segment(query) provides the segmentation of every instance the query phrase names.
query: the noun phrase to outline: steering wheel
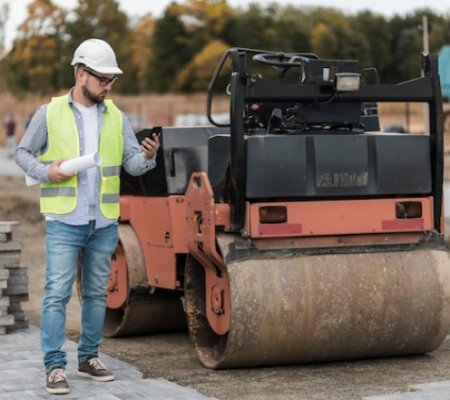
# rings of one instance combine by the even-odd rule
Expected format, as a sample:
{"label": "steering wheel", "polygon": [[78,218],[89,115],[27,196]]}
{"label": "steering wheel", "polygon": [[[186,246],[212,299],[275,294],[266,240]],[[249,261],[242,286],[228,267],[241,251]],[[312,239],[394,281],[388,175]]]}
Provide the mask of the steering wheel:
{"label": "steering wheel", "polygon": [[311,53],[285,53],[281,52],[279,53],[261,53],[253,55],[253,60],[257,62],[275,67],[289,68],[294,66],[298,66],[308,60],[312,58],[318,59],[318,57]]}

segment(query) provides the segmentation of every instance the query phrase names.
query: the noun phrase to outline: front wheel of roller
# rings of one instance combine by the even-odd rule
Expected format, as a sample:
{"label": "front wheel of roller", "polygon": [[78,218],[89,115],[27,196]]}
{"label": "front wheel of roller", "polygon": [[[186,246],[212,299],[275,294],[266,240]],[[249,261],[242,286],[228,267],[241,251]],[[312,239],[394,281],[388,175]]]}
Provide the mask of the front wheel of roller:
{"label": "front wheel of roller", "polygon": [[[219,336],[209,327],[205,311],[204,269],[191,257],[186,266],[185,288],[186,309],[189,331],[201,363],[212,369],[288,364],[421,354],[435,350],[444,340],[450,325],[450,262],[447,252],[436,250],[417,250],[402,252],[320,255],[295,255],[291,257],[252,259],[232,262],[227,265],[231,302],[231,318],[229,332]],[[226,258],[227,249],[221,249]]]}
{"label": "front wheel of roller", "polygon": [[213,368],[217,365],[217,361],[221,358],[227,343],[227,334],[221,335],[216,334],[211,328],[207,319],[206,313],[205,290],[205,274],[201,265],[192,257],[188,256],[186,264],[185,275],[185,312],[188,324],[190,335],[196,349],[200,362],[206,367]]}

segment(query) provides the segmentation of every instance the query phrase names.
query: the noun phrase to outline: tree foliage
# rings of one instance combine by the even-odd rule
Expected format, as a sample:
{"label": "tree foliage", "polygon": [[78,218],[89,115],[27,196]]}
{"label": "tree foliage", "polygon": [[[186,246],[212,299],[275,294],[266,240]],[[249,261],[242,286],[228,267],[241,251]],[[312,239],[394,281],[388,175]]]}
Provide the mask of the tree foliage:
{"label": "tree foliage", "polygon": [[176,10],[176,7],[173,3],[165,12],[162,18],[156,21],[155,28],[151,44],[152,50],[149,61],[149,65],[148,78],[152,89],[157,92],[162,92],[170,90],[179,69],[189,61],[189,52],[187,48],[185,39],[187,34]]}
{"label": "tree foliage", "polygon": [[63,55],[60,37],[64,36],[66,14],[63,9],[54,5],[50,0],[34,0],[28,6],[28,16],[18,28],[18,37],[14,42],[14,47],[7,57],[8,65],[11,72],[10,81],[10,87],[20,92],[25,91],[31,91],[43,94],[60,89],[63,80],[62,75]]}
{"label": "tree foliage", "polygon": [[226,34],[226,39],[229,44],[234,47],[239,47],[270,50],[277,50],[277,43],[276,45],[277,36],[275,30],[276,23],[275,18],[275,9],[273,5],[265,9],[256,4],[251,4],[248,10],[238,15],[231,19]]}
{"label": "tree foliage", "polygon": [[[5,32],[6,24],[8,20],[10,10],[10,6],[8,2],[4,2],[0,4],[0,60],[5,54]],[[7,76],[7,67],[6,63],[0,63],[0,91],[8,91],[8,84],[6,80],[1,78]]]}
{"label": "tree foliage", "polygon": [[6,2],[4,2],[0,4],[0,56],[4,56],[5,46],[5,32],[6,24],[8,20],[10,9],[10,5]]}
{"label": "tree foliage", "polygon": [[364,57],[356,56],[361,62],[361,67],[370,67],[377,66],[379,76],[384,82],[388,78],[392,65],[391,61],[390,44],[392,41],[392,34],[387,20],[380,15],[365,11],[350,18],[350,23],[354,30],[358,32],[360,37],[362,36],[366,47]]}
{"label": "tree foliage", "polygon": [[[181,71],[178,75],[175,84],[174,89],[178,91],[189,92],[202,91],[207,87],[211,78],[211,73],[215,68],[222,55],[230,47],[220,40],[214,40],[206,45],[201,51],[197,53],[194,57]],[[229,79],[224,82],[216,84],[224,88]],[[228,71],[228,77],[230,72]]]}
{"label": "tree foliage", "polygon": [[157,91],[162,92],[177,89],[177,77],[182,71],[208,43],[222,38],[228,23],[234,12],[224,0],[188,0],[185,4],[172,3],[166,10],[165,14],[156,23],[152,46],[152,53],[150,61],[150,73],[151,87]]}
{"label": "tree foliage", "polygon": [[136,76],[138,91],[138,93],[146,93],[150,88],[147,78],[149,67],[149,63],[152,53],[152,49],[149,45],[153,35],[155,27],[155,21],[150,14],[146,14],[140,18],[134,28],[134,34],[131,42],[133,62],[136,67]]}
{"label": "tree foliage", "polygon": [[[366,11],[351,16],[333,8],[293,6],[282,7],[275,3],[263,6],[255,2],[245,9],[230,7],[226,0],[177,0],[168,5],[160,18],[143,15],[139,20],[131,20],[119,7],[117,0],[79,0],[74,9],[69,11],[56,5],[50,0],[33,0],[28,5],[27,16],[20,26],[12,47],[0,61],[1,78],[0,87],[18,93],[30,91],[45,94],[68,89],[73,83],[73,72],[70,63],[75,48],[85,39],[95,37],[107,40],[115,50],[119,64],[125,73],[116,84],[115,91],[125,93],[164,92],[171,91],[192,92],[205,90],[220,56],[228,47],[240,47],[289,52],[313,52],[323,58],[347,58],[359,60],[361,67],[376,67],[383,82],[400,82],[420,75],[420,53],[423,49],[421,25],[423,15],[427,16],[430,25],[429,36],[430,52],[437,53],[442,46],[450,42],[450,16],[436,14],[426,7],[402,17],[397,15],[391,18]],[[0,43],[2,28],[8,9],[0,9]]]}

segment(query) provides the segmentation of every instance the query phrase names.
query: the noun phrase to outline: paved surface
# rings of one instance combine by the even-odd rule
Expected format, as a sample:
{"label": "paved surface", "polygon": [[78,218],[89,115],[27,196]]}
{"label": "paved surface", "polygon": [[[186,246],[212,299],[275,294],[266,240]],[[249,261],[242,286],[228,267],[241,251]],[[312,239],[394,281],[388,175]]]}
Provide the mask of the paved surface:
{"label": "paved surface", "polygon": [[141,373],[133,366],[103,354],[98,357],[115,373],[115,381],[101,383],[76,376],[77,363],[76,350],[77,343],[68,340],[63,348],[67,351],[68,363],[66,372],[71,390],[69,394],[56,396],[47,394],[45,387],[45,376],[39,342],[39,329],[33,326],[27,329],[0,336],[0,400],[34,400],[50,398],[94,400],[133,400],[137,399],[156,400],[202,400],[213,399],[203,395],[196,391],[170,382],[164,379],[143,379]]}
{"label": "paved surface", "polygon": [[364,400],[450,400],[450,381],[443,381],[441,382],[429,383],[411,386],[409,392],[405,393],[391,394],[392,395],[375,396],[363,397]]}

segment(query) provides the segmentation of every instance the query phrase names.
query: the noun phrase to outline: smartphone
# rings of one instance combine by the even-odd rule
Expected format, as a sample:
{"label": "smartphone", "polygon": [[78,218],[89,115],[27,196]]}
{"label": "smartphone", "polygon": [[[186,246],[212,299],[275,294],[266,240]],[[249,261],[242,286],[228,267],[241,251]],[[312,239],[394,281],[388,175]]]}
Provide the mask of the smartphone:
{"label": "smartphone", "polygon": [[162,127],[160,126],[154,126],[150,131],[147,136],[149,138],[153,140],[153,135],[154,133],[160,138],[162,130]]}

